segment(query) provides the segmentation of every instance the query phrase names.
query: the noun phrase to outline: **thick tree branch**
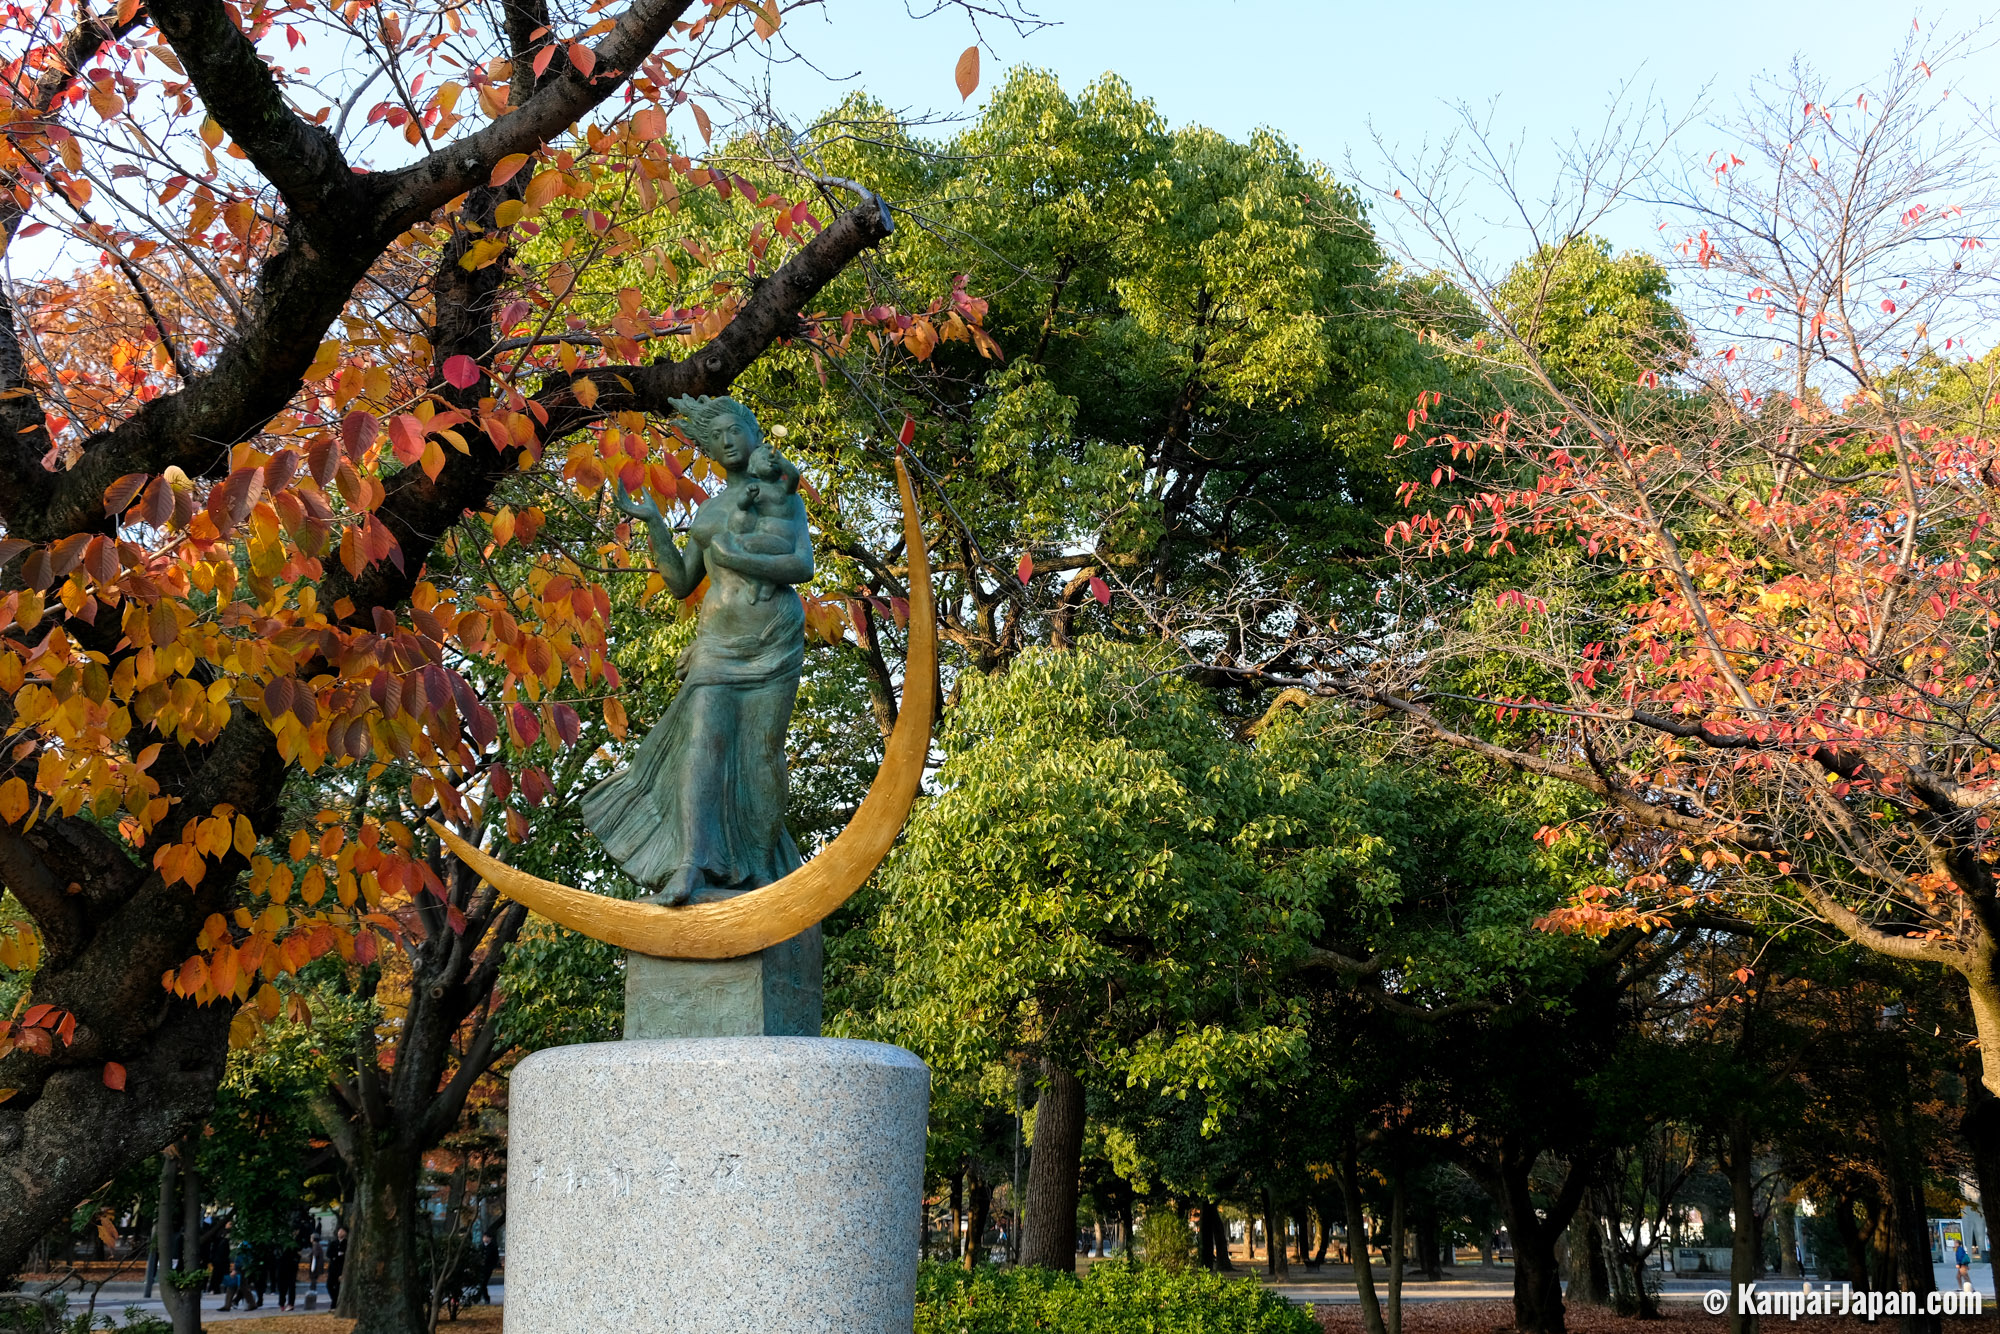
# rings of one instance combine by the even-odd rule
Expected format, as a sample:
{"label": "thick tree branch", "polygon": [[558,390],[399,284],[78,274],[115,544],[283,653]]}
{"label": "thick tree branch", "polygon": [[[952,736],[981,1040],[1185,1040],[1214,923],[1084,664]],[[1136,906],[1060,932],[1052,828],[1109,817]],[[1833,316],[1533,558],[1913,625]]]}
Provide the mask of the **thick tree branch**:
{"label": "thick tree branch", "polygon": [[[670,413],[676,395],[719,395],[771,345],[792,334],[805,307],[855,258],[888,237],[878,209],[866,204],[841,215],[760,285],[719,335],[687,360],[593,369],[546,386],[535,398],[549,416],[540,436],[547,446],[618,411]],[[446,466],[434,480],[420,469],[407,469],[392,479],[376,515],[397,539],[404,554],[403,569],[379,561],[352,580],[340,569],[329,570],[323,604],[347,597],[356,608],[348,624],[368,625],[370,607],[395,605],[407,596],[431,550],[462,513],[483,508],[499,480],[515,471],[519,452],[476,449],[470,455],[449,451]],[[570,385],[586,376],[599,388],[596,404],[585,408]]]}
{"label": "thick tree branch", "polygon": [[525,103],[482,129],[442,147],[412,166],[373,178],[391,234],[487,180],[493,164],[509,154],[533,152],[558,135],[611,94],[666,37],[691,0],[637,0],[595,48],[596,64],[586,77],[563,57],[560,71],[553,64]]}
{"label": "thick tree branch", "polygon": [[497,1020],[490,1015],[479,1027],[448,1084],[437,1092],[416,1130],[416,1142],[435,1145],[456,1123],[473,1086],[507,1050],[507,1046],[499,1042]]}
{"label": "thick tree branch", "polygon": [[86,930],[79,900],[68,894],[34,847],[12,826],[0,824],[0,887],[12,892],[26,910],[40,933],[48,963],[58,966],[83,946]]}
{"label": "thick tree branch", "polygon": [[200,95],[203,106],[283,198],[295,222],[317,231],[322,223],[345,222],[363,195],[331,131],[303,120],[288,106],[269,67],[220,0],[148,0],[147,8],[157,28],[171,44]]}

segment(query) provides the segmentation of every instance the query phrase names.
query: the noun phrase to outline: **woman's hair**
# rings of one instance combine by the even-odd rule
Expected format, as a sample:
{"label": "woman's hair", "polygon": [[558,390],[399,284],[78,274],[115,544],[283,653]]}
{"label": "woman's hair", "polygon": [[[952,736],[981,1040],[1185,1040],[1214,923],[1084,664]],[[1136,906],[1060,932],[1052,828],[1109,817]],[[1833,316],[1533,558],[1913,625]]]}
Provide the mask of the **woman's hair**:
{"label": "woman's hair", "polygon": [[742,423],[754,443],[762,439],[762,431],[753,412],[747,407],[731,397],[681,396],[669,400],[685,420],[688,433],[703,451],[713,453],[713,444],[721,428],[732,421]]}

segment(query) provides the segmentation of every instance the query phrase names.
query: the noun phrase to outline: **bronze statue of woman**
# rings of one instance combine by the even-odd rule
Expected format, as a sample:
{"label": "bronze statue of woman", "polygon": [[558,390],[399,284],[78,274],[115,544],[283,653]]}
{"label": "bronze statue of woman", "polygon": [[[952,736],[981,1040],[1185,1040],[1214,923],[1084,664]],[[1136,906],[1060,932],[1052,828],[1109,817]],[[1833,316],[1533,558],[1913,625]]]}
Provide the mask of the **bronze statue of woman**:
{"label": "bronze statue of woman", "polygon": [[685,599],[707,578],[695,641],[677,665],[680,691],[626,768],[597,785],[582,799],[585,822],[628,873],[667,904],[710,901],[771,884],[799,866],[801,857],[785,823],[788,788],[786,741],[804,654],[804,607],[793,586],[811,578],[814,562],[804,507],[797,494],[798,470],[766,444],[754,413],[730,397],[674,399],[691,439],[726,475],[726,486],[699,506],[681,547],[657,506],[617,491],[620,511],[645,522],[659,571],[673,595]]}

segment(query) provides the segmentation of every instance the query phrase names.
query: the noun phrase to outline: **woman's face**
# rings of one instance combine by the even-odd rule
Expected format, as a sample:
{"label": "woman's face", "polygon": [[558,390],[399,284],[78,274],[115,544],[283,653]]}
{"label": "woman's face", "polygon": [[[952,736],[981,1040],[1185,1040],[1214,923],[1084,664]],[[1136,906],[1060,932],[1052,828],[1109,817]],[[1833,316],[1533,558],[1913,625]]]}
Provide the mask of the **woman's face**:
{"label": "woman's face", "polygon": [[739,419],[733,416],[723,419],[708,443],[708,452],[713,460],[732,473],[746,467],[757,442],[755,432]]}

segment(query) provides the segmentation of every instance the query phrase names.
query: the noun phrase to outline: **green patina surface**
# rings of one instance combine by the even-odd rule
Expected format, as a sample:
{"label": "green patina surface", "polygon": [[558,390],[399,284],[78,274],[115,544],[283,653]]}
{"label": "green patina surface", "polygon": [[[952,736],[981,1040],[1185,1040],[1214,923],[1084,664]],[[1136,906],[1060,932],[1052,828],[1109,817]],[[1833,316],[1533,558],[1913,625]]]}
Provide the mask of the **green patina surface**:
{"label": "green patina surface", "polygon": [[822,1015],[822,930],[818,926],[756,955],[724,961],[665,960],[628,952],[626,972],[625,1040],[739,1036],[820,1036]]}

